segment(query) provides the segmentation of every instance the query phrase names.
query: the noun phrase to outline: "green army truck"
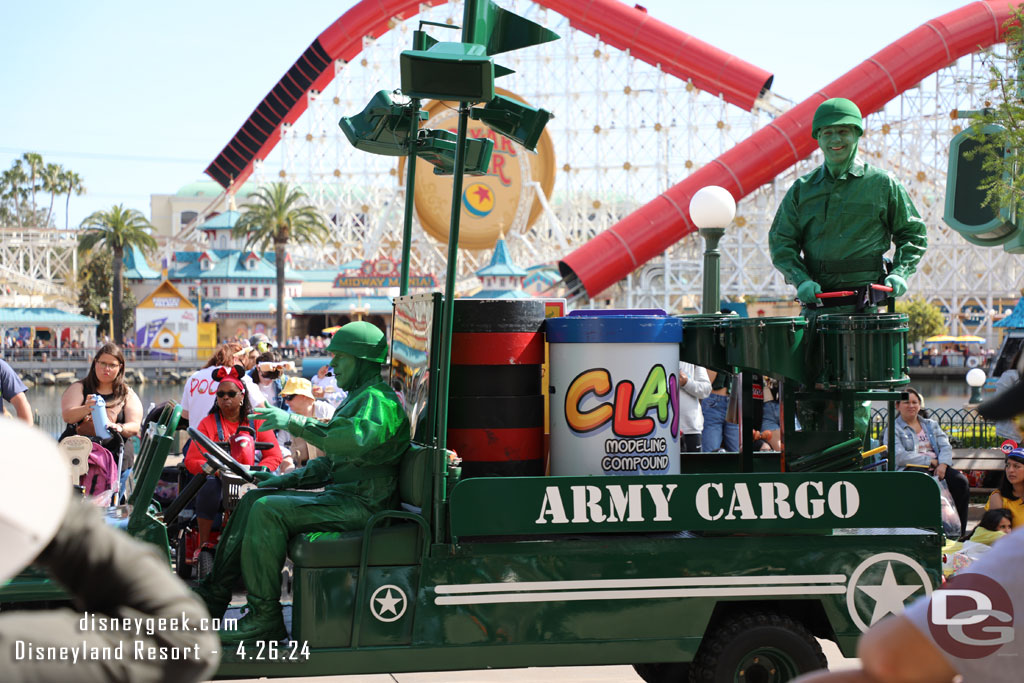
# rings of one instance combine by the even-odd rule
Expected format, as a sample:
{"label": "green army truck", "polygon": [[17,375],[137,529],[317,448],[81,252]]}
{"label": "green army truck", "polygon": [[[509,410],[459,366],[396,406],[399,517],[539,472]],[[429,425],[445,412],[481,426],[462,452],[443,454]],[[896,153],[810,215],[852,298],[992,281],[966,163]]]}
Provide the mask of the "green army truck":
{"label": "green army truck", "polygon": [[[615,476],[463,476],[479,466],[476,453],[461,449],[462,468],[449,450],[413,443],[402,458],[399,481],[403,509],[379,513],[362,532],[302,534],[289,544],[294,573],[289,642],[225,645],[219,677],[291,676],[544,666],[632,664],[646,681],[784,681],[826,665],[818,639],[833,640],[844,654],[853,657],[858,636],[873,623],[939,584],[941,528],[937,487],[931,478],[917,473],[859,471],[789,471],[780,453],[682,455],[680,473]],[[393,353],[397,375],[405,379],[404,398],[421,440],[433,444],[430,379],[437,380],[439,294],[399,298],[396,308]],[[484,412],[489,398],[476,400]],[[551,461],[561,457],[552,445]]]}

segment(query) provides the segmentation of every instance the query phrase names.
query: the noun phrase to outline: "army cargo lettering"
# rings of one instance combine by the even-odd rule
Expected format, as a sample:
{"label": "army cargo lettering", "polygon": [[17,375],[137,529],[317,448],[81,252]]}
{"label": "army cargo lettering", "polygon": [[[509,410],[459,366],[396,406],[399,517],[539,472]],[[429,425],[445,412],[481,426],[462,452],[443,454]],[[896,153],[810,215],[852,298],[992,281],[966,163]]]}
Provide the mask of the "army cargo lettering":
{"label": "army cargo lettering", "polygon": [[789,486],[781,482],[761,482],[757,484],[758,491],[752,492],[747,483],[737,482],[728,491],[722,483],[706,483],[698,488],[695,498],[696,510],[701,517],[709,521],[721,520],[791,519],[797,516],[807,519],[817,519],[823,516],[826,510],[839,519],[848,519],[856,513],[860,506],[859,490],[849,481],[836,481],[826,491],[822,481],[805,481],[797,485],[791,495]]}
{"label": "army cargo lettering", "polygon": [[[568,494],[563,501],[561,489],[557,486],[546,487],[539,515],[534,524],[572,524],[615,522],[671,521],[669,504],[677,484],[632,484],[627,486],[615,485],[582,485],[570,486]],[[654,504],[654,517],[650,520],[644,519],[643,500],[645,496]],[[566,512],[572,513],[571,520]]]}

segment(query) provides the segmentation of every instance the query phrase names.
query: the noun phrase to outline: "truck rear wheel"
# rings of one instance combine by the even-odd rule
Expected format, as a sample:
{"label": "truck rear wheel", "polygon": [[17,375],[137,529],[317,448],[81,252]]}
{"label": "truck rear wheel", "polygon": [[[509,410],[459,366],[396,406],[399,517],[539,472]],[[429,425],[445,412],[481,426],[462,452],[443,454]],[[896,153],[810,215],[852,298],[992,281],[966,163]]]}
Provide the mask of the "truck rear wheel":
{"label": "truck rear wheel", "polygon": [[647,683],[688,683],[689,679],[689,663],[646,663],[633,665],[635,672]]}
{"label": "truck rear wheel", "polygon": [[761,611],[736,614],[722,621],[706,635],[692,664],[690,680],[694,683],[784,683],[803,673],[827,667],[827,661],[818,642],[803,625],[787,615]]}

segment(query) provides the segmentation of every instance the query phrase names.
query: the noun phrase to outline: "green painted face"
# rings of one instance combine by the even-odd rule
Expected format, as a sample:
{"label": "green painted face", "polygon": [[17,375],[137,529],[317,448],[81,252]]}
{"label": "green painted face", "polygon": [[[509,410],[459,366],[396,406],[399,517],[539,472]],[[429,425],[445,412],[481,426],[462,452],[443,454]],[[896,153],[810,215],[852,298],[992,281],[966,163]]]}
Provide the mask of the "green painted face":
{"label": "green painted face", "polygon": [[859,134],[856,128],[846,125],[826,126],[820,129],[818,137],[818,143],[824,154],[826,165],[833,176],[839,176],[848,169],[857,151]]}
{"label": "green painted face", "polygon": [[331,368],[334,370],[337,383],[339,387],[347,391],[353,388],[358,363],[358,359],[351,355],[343,352],[335,352],[330,363]]}

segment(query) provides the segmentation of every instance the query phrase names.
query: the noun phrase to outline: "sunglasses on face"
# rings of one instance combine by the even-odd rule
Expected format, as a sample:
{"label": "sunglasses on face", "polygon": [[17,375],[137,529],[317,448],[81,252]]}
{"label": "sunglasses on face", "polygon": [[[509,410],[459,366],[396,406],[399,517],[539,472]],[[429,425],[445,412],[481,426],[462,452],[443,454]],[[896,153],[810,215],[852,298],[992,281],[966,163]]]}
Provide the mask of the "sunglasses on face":
{"label": "sunglasses on face", "polygon": [[216,394],[218,398],[234,398],[239,395],[239,392],[231,391],[217,391]]}
{"label": "sunglasses on face", "polygon": [[290,395],[284,396],[283,399],[285,402],[290,403],[296,396],[296,394],[292,394]]}

